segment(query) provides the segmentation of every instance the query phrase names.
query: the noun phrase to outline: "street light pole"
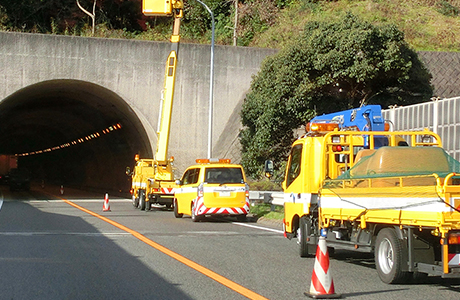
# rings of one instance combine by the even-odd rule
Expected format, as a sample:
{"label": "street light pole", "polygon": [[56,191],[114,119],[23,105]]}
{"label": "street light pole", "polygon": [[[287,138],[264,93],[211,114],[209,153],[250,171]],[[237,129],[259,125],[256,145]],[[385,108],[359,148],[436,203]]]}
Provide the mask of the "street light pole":
{"label": "street light pole", "polygon": [[210,159],[212,155],[212,133],[213,111],[213,85],[214,79],[213,81],[214,75],[214,47],[215,25],[215,21],[213,13],[209,7],[200,0],[195,0],[205,7],[206,10],[210,13],[212,20],[212,37],[211,41],[210,76],[210,80],[209,103],[209,113],[208,136],[208,150],[207,155]]}

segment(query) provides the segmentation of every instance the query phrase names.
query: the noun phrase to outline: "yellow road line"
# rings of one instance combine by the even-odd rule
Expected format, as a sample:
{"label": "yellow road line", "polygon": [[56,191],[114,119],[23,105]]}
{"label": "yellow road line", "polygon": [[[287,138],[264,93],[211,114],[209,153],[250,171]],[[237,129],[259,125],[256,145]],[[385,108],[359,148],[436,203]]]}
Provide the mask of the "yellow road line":
{"label": "yellow road line", "polygon": [[66,203],[78,209],[102,220],[120,229],[129,233],[138,239],[161,252],[171,257],[197,271],[216,281],[240,294],[250,299],[268,299],[218,274],[171,250],[149,239],[138,232],[110,219],[76,204],[71,201],[61,198]]}

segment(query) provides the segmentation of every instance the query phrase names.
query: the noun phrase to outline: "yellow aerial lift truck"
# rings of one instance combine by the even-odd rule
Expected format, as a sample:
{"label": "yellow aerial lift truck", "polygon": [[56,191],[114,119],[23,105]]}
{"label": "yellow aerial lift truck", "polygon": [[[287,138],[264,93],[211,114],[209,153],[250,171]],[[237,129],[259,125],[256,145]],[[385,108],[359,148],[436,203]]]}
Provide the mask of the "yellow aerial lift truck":
{"label": "yellow aerial lift truck", "polygon": [[167,158],[168,150],[171,118],[173,102],[178,52],[180,39],[179,31],[181,20],[183,16],[183,5],[182,1],[176,0],[143,0],[143,13],[148,16],[166,16],[174,18],[173,31],[170,39],[171,45],[171,50],[166,63],[164,86],[162,93],[160,109],[160,114],[158,126],[158,140],[155,155],[153,159],[140,159],[137,154],[135,158],[135,166],[133,172],[128,168],[126,173],[132,176],[132,186],[131,188],[132,200],[134,206],[143,210],[149,210],[154,202],[171,208],[174,195],[175,182],[172,165],[174,158]]}
{"label": "yellow aerial lift truck", "polygon": [[[377,111],[369,112],[364,108],[314,118],[306,127],[306,134],[294,142],[289,156],[283,183],[285,216],[283,221],[285,238],[297,238],[301,257],[314,255],[319,236],[325,236],[330,248],[374,253],[377,272],[384,283],[399,283],[429,275],[441,276],[445,278],[460,278],[460,164],[443,150],[439,136],[429,130],[389,132]],[[381,125],[385,130],[375,131]],[[365,121],[358,125],[358,119]]]}

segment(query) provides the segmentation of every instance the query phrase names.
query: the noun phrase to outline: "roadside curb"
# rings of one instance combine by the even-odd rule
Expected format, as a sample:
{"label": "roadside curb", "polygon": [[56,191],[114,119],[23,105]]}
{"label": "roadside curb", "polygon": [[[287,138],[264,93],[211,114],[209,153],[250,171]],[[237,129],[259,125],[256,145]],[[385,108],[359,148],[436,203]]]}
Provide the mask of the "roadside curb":
{"label": "roadside curb", "polygon": [[283,224],[282,220],[271,219],[263,218],[265,217],[261,217],[257,219],[256,223],[266,226],[274,228],[281,230],[283,229]]}

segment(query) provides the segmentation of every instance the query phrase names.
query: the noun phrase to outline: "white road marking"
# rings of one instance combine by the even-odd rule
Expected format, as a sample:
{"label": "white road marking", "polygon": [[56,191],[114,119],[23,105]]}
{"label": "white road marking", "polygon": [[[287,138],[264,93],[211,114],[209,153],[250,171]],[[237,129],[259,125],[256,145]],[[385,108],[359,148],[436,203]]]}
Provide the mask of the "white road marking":
{"label": "white road marking", "polygon": [[280,230],[264,227],[252,225],[250,224],[235,222],[234,222],[231,224],[242,226],[253,228],[261,230],[264,230],[273,232],[283,234],[284,232]]}

